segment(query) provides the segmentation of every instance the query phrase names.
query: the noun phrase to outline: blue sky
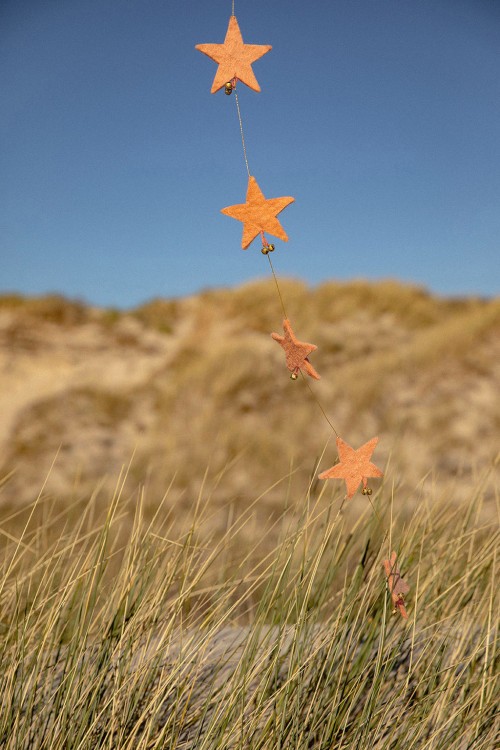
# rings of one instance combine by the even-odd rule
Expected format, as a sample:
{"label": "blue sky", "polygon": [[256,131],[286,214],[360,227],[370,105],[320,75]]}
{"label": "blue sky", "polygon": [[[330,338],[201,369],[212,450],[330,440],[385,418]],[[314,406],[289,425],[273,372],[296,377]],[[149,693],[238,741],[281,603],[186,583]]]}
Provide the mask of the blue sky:
{"label": "blue sky", "polygon": [[[241,250],[241,223],[219,213],[222,207],[244,202],[247,180],[234,95],[209,94],[217,64],[193,48],[197,43],[223,42],[231,12],[231,0],[2,0],[0,16],[0,290],[36,294],[55,291],[99,305],[129,308],[156,296],[172,297],[269,276],[269,268],[256,239],[247,251]],[[291,241],[277,241],[273,260],[278,276],[300,277],[313,285],[329,279],[396,278],[445,294],[498,295],[500,223],[500,0],[235,0],[235,11],[245,43],[273,45],[273,50],[252,65],[263,92],[257,93],[240,84],[238,89],[250,169],[267,198],[291,195],[297,200],[278,217]]]}

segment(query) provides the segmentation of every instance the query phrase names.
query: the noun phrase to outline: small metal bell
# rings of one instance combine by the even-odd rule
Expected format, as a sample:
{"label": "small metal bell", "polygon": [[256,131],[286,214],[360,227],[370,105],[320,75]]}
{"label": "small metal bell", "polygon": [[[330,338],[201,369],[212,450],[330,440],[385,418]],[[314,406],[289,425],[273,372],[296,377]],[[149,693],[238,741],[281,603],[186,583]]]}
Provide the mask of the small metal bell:
{"label": "small metal bell", "polygon": [[274,244],[270,244],[268,245],[264,245],[262,249],[261,250],[262,254],[266,255],[270,252],[272,252],[276,249],[275,248]]}
{"label": "small metal bell", "polygon": [[397,613],[399,605],[403,605],[404,608],[404,598],[402,594],[399,594],[398,597],[398,602],[394,604],[396,605],[392,611],[393,616],[394,615]]}
{"label": "small metal bell", "polygon": [[295,371],[291,373],[290,377],[292,380],[296,380],[298,379],[298,375],[297,371]]}
{"label": "small metal bell", "polygon": [[371,488],[367,487],[363,487],[362,492],[363,495],[371,495],[372,493],[372,492]]}
{"label": "small metal bell", "polygon": [[233,89],[233,85],[231,81],[230,81],[225,84],[225,93],[226,95],[230,95],[231,94]]}

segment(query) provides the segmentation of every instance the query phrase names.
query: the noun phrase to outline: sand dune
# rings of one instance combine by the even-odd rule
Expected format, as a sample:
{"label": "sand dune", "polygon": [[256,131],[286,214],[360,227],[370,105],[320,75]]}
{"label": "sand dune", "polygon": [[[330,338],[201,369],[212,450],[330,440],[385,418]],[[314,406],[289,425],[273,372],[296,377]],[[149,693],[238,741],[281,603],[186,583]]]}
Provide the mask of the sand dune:
{"label": "sand dune", "polygon": [[[218,484],[214,495],[245,501],[288,473],[292,461],[305,488],[329,439],[320,469],[328,468],[337,457],[331,430],[303,381],[291,382],[281,350],[268,334],[282,331],[282,310],[272,283],[258,282],[232,290],[216,290],[183,300],[158,300],[133,311],[121,312],[91,308],[56,297],[38,299],[0,298],[0,422],[1,476],[8,476],[0,495],[0,505],[14,505],[34,499],[57,453],[45,491],[61,497],[89,493],[101,479],[113,484],[122,467],[132,461],[128,482],[131,488],[147,480],[160,493],[175,473],[178,495],[197,493],[208,465],[213,477],[232,464]],[[354,447],[379,434],[375,463],[388,471],[385,478],[415,503],[425,475],[434,492],[454,481],[459,500],[483,473],[494,472],[485,489],[486,504],[493,502],[493,486],[499,480],[497,459],[500,446],[500,300],[438,298],[396,282],[327,284],[311,290],[296,280],[281,282],[288,314],[298,338],[318,345],[310,360],[323,378],[310,385],[341,436]]]}

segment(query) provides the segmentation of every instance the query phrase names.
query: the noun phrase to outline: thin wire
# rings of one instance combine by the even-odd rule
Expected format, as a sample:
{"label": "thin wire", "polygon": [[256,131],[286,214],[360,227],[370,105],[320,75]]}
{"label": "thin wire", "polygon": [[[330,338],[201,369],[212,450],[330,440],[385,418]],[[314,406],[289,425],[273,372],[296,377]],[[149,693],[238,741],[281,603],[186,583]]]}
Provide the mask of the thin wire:
{"label": "thin wire", "polygon": [[274,279],[280,300],[283,312],[285,318],[288,318],[281,293],[276,275],[270,258],[269,254],[268,252],[267,256]]}
{"label": "thin wire", "polygon": [[[384,541],[388,538],[389,534],[386,530],[379,516],[371,499],[370,495],[365,495],[367,496],[377,520],[384,534],[384,538],[382,542],[383,545]],[[390,553],[390,548],[389,550],[389,555]]]}
{"label": "thin wire", "polygon": [[243,130],[241,115],[236,88],[234,88],[235,99],[237,108],[240,127],[242,141],[245,160],[247,172],[250,178],[250,173],[249,169],[247,156]]}
{"label": "thin wire", "polygon": [[235,14],[234,9],[234,0],[232,2],[232,16],[236,15]]}
{"label": "thin wire", "polygon": [[335,434],[338,439],[339,435],[332,423],[328,417],[323,407],[318,399],[315,394],[305,376],[302,371],[302,370],[298,369],[301,375],[313,398],[320,409],[323,415],[328,423]]}

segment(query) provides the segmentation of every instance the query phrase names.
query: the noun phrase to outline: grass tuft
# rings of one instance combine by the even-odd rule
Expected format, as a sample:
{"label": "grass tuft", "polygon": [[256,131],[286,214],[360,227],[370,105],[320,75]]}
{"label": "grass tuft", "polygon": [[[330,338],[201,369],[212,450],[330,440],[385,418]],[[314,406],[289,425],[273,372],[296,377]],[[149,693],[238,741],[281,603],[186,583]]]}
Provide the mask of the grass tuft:
{"label": "grass tuft", "polygon": [[[437,749],[496,748],[500,743],[498,547],[498,525],[479,525],[475,496],[468,506],[457,507],[451,496],[420,506],[404,527],[392,517],[391,495],[384,487],[374,498],[378,520],[370,506],[348,528],[341,498],[306,495],[300,504],[289,502],[298,493],[292,472],[283,493],[282,510],[252,534],[255,506],[266,502],[259,497],[238,515],[226,508],[224,533],[215,536],[210,487],[202,486],[182,529],[176,521],[168,492],[152,513],[143,490],[137,498],[124,496],[125,477],[120,477],[115,492],[105,505],[98,489],[83,507],[45,509],[43,525],[37,522],[43,496],[31,508],[19,537],[8,542],[1,561],[0,594],[0,746],[9,750],[58,748],[273,748]],[[392,604],[380,561],[397,545],[399,565],[410,587],[407,622],[391,614]]]}

